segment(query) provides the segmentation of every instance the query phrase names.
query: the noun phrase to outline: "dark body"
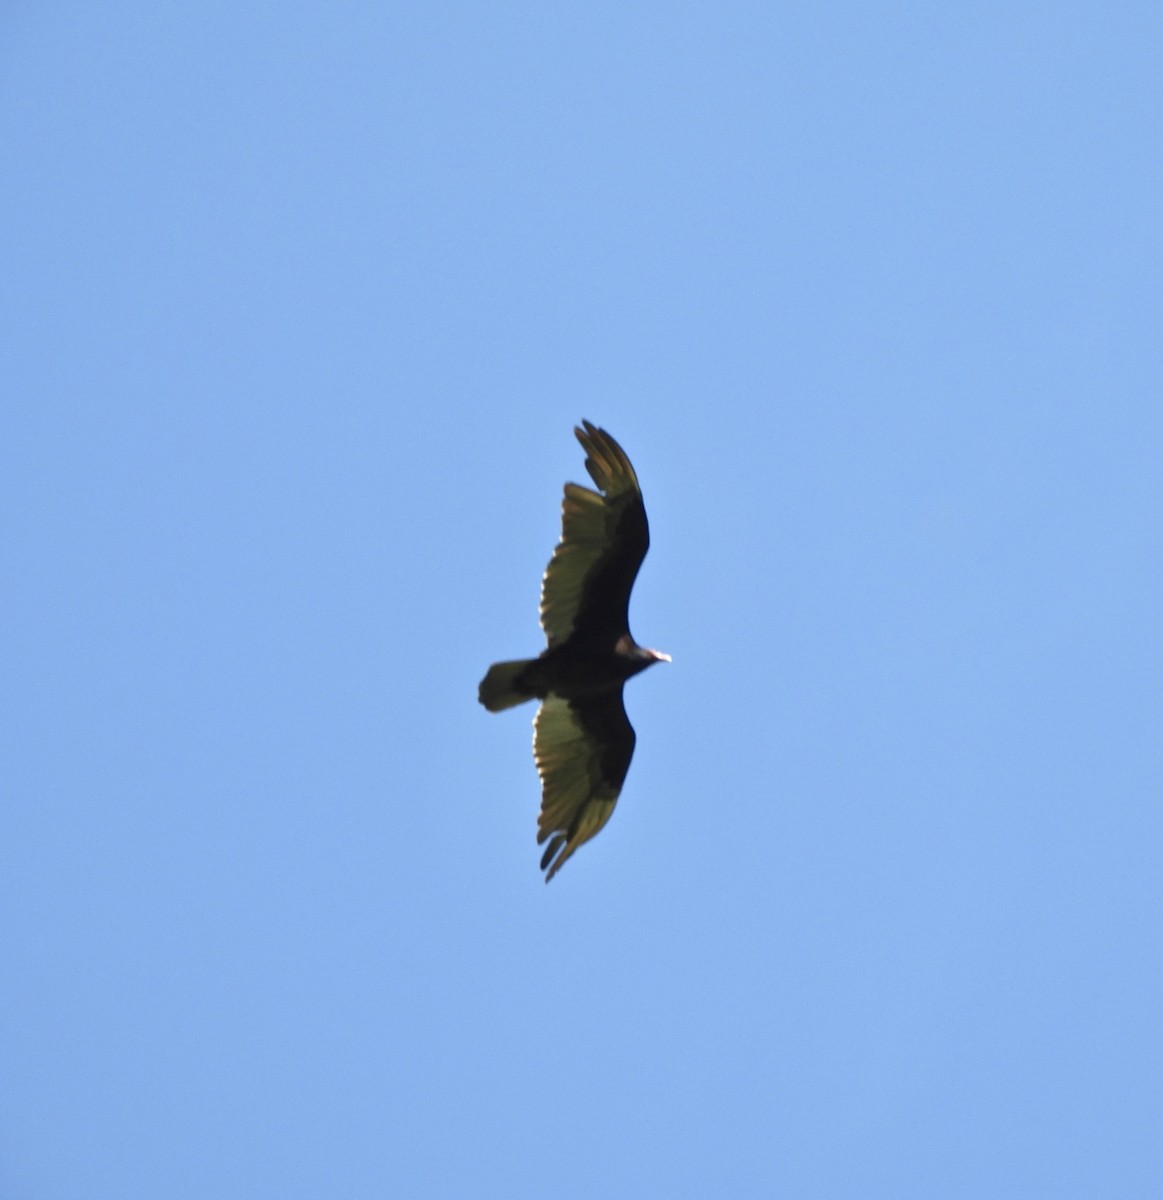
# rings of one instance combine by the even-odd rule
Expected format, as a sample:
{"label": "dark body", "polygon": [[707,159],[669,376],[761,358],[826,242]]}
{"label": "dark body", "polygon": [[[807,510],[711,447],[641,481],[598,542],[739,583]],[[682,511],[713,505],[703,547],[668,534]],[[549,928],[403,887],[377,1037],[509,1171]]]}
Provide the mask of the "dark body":
{"label": "dark body", "polygon": [[565,486],[562,534],[542,583],[541,622],[549,644],[538,658],[494,664],[480,685],[479,699],[492,712],[535,698],[543,701],[535,720],[534,754],[543,786],[538,842],[550,841],[541,862],[549,880],[579,846],[596,834],[610,817],[621,789],[635,745],[635,735],[623,708],[622,689],[626,680],[669,656],[639,646],[629,633],[628,608],[631,589],[649,545],[648,525],[636,474],[621,447],[604,431],[586,422],[574,432],[587,452],[586,468],[601,492],[570,483]]}
{"label": "dark body", "polygon": [[657,661],[656,652],[643,650],[627,634],[611,645],[607,638],[572,639],[561,645],[549,648],[531,662],[515,681],[515,687],[534,697],[544,699],[551,691],[571,701],[608,695],[615,690],[619,691],[623,683]]}

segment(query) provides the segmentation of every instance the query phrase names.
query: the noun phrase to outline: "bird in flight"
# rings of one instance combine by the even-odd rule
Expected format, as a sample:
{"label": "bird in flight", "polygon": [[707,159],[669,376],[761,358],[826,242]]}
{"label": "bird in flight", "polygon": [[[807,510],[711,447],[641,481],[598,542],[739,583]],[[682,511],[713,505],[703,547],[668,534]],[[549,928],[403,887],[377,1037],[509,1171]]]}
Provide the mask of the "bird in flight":
{"label": "bird in flight", "polygon": [[630,764],[636,739],[623,705],[623,685],[628,679],[670,655],[639,646],[629,632],[628,605],[633,584],[649,545],[648,524],[637,476],[625,452],[609,434],[585,420],[574,432],[587,455],[584,465],[599,491],[569,482],[564,487],[562,534],[541,582],[540,621],[549,645],[537,658],[495,663],[479,686],[479,702],[493,713],[536,698],[542,702],[534,720],[534,757],[543,787],[537,844],[548,842],[540,864],[548,882],[580,846],[597,834],[611,817]]}

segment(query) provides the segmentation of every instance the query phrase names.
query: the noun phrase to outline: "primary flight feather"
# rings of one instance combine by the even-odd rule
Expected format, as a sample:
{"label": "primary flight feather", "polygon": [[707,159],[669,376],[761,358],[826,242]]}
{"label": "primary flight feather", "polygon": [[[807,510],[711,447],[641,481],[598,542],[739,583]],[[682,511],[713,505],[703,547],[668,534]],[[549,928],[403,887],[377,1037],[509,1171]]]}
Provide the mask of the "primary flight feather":
{"label": "primary flight feather", "polygon": [[493,664],[479,686],[479,701],[493,713],[535,698],[543,701],[534,720],[534,756],[543,788],[537,843],[548,842],[540,864],[548,881],[580,846],[599,832],[612,814],[633,754],[636,737],[624,710],[622,693],[625,680],[670,656],[639,646],[629,632],[628,611],[630,592],[649,545],[648,524],[636,473],[620,445],[603,430],[585,420],[574,432],[586,453],[585,467],[599,491],[567,482],[563,502],[562,535],[542,580],[540,615],[548,645],[538,658]]}

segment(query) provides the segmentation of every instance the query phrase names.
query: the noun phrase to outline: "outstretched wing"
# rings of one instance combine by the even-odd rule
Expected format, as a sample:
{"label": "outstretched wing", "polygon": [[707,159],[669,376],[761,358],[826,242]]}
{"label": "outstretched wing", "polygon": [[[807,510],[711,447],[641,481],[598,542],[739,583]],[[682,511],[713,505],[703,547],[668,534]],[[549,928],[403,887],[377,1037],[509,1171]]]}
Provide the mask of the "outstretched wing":
{"label": "outstretched wing", "polygon": [[548,882],[578,847],[598,833],[611,816],[628,770],[636,740],[622,703],[621,688],[605,695],[570,702],[554,694],[545,699],[534,721],[534,754],[543,789],[537,844],[550,840],[540,863]]}
{"label": "outstretched wing", "polygon": [[611,436],[585,420],[574,432],[587,454],[586,469],[603,494],[572,483],[565,484],[562,535],[542,580],[540,617],[550,648],[564,641],[575,632],[608,636],[612,642],[628,631],[628,603],[633,584],[649,545],[648,523],[636,474],[626,454]]}

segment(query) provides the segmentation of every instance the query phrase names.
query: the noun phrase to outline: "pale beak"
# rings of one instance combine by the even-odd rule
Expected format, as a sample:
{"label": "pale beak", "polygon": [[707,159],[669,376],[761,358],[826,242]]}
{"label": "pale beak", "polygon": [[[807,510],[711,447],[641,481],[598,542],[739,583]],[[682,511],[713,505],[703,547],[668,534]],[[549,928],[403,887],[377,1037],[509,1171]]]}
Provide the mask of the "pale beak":
{"label": "pale beak", "polygon": [[671,655],[657,651],[650,651],[656,660],[669,663],[672,662]]}

